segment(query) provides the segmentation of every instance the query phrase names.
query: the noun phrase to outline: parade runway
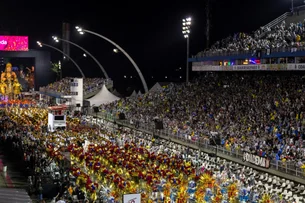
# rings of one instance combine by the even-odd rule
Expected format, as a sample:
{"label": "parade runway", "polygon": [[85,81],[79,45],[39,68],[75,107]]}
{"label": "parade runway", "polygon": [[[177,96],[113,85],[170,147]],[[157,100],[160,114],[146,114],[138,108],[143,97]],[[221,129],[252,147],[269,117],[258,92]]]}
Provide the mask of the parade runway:
{"label": "parade runway", "polygon": [[[0,147],[0,203],[14,202],[19,203],[31,203],[32,201],[26,191],[27,183],[26,178],[23,173],[22,168],[21,162],[17,160],[13,153],[4,153],[4,151],[3,147]],[[7,169],[6,172],[3,170],[6,165]]]}
{"label": "parade runway", "polygon": [[[4,148],[0,147],[0,172],[1,170],[0,184],[1,188],[3,185],[8,188],[21,188],[26,189],[27,183],[26,178],[23,173],[23,167],[20,162],[21,161],[15,158],[12,153],[8,154],[5,154],[3,149]],[[5,165],[7,168],[6,173],[3,169]]]}

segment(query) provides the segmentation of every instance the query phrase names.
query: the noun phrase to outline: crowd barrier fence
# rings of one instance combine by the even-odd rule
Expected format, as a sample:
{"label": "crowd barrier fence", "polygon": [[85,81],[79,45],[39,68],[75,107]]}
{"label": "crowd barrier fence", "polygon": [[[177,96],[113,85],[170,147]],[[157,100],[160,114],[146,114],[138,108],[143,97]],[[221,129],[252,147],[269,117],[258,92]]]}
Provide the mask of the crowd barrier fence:
{"label": "crowd barrier fence", "polygon": [[[160,135],[164,137],[173,138],[184,142],[192,145],[199,149],[207,149],[211,151],[215,152],[216,156],[218,154],[228,155],[235,158],[239,159],[243,161],[243,151],[241,150],[227,149],[222,146],[214,146],[205,141],[199,140],[191,140],[173,133],[171,130],[167,129],[160,130],[156,130],[154,124],[146,124],[140,123],[137,129],[151,132],[151,134]],[[277,171],[281,172],[300,178],[305,179],[305,171],[299,167],[295,161],[293,160],[282,161],[280,160],[270,159],[270,168]],[[116,117],[109,113],[103,113],[105,112],[97,114],[106,120],[117,123],[126,126],[132,125],[129,120],[120,120],[116,119]]]}
{"label": "crowd barrier fence", "polygon": [[[87,93],[88,94],[89,94],[96,91],[100,89],[104,84],[109,87],[113,87],[113,81],[110,79],[104,79],[106,80],[96,86],[84,91],[85,97]],[[39,90],[40,93],[45,94],[52,96],[59,97],[68,96],[70,95],[66,95],[66,94],[51,90],[47,88],[43,87],[42,86]]]}
{"label": "crowd barrier fence", "polygon": [[[215,57],[216,56],[233,56],[240,55],[253,54],[257,51],[255,50],[246,50],[242,51],[231,51],[213,52],[200,52],[196,55],[191,58]],[[272,53],[287,52],[295,52],[304,51],[305,49],[304,45],[299,47],[286,47],[272,48],[271,51]],[[266,50],[268,49],[261,49],[261,54],[266,55],[268,51]]]}

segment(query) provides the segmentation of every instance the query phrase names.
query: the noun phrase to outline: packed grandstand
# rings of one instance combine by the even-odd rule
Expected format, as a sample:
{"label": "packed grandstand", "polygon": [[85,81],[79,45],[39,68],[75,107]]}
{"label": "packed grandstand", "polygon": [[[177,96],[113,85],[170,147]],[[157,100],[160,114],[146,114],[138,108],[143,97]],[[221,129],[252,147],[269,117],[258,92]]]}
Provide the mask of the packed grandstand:
{"label": "packed grandstand", "polygon": [[[169,83],[157,86],[144,94],[133,94],[129,97],[117,99],[113,102],[106,102],[98,107],[101,112],[91,113],[87,111],[80,114],[67,116],[67,129],[53,132],[47,132],[48,109],[39,108],[33,103],[30,108],[19,108],[14,105],[0,111],[3,115],[0,119],[2,141],[8,150],[20,155],[29,173],[29,193],[41,194],[46,182],[61,182],[54,193],[44,193],[45,197],[64,202],[123,202],[125,194],[139,195],[143,202],[152,203],[162,202],[171,203],[201,202],[214,203],[244,202],[259,203],[297,203],[305,201],[305,105],[305,77],[303,72],[294,71],[272,72],[248,71],[234,72],[205,72],[187,84]],[[252,52],[262,49],[281,49],[304,46],[305,21],[298,23],[282,23],[272,27],[263,27],[251,35],[240,33],[216,43],[210,49],[198,54],[197,57],[228,54],[240,52]],[[64,78],[41,89],[69,96],[71,78]],[[89,94],[97,90],[104,91],[107,80],[100,78],[84,78],[84,94]],[[160,121],[165,129],[156,129]],[[219,156],[219,150],[226,158]],[[279,175],[272,175],[271,170]],[[242,157],[243,161],[236,159]]]}
{"label": "packed grandstand", "polygon": [[304,47],[305,31],[305,20],[297,22],[292,22],[288,24],[284,21],[272,27],[262,27],[258,30],[250,34],[240,32],[219,41],[214,44],[208,49],[199,53],[198,53],[196,57],[211,56],[215,56],[225,54],[233,54],[240,53],[249,52],[253,53],[254,51],[272,49],[285,50],[285,48],[297,48],[299,49]]}
{"label": "packed grandstand", "polygon": [[304,100],[305,82],[303,76],[298,74],[276,73],[265,74],[259,73],[208,73],[203,77],[198,79],[193,83],[189,85],[181,84],[170,84],[161,91],[149,93],[140,97],[136,97],[123,99],[114,103],[101,106],[105,111],[115,113],[113,111],[126,113],[125,114],[128,119],[151,125],[156,117],[162,120],[165,127],[171,130],[172,134],[194,140],[201,139],[208,139],[212,136],[220,136],[221,144],[230,150],[248,151],[272,159],[287,161],[292,159],[298,167],[302,167],[305,153],[305,149],[303,145],[303,139],[305,139],[305,115]]}
{"label": "packed grandstand", "polygon": [[[64,95],[70,95],[71,93],[71,79],[73,79],[74,78],[67,77],[55,82],[50,84],[47,86],[40,89],[41,91],[58,93]],[[84,78],[83,83],[83,91],[85,95],[98,90],[107,80],[103,78]]]}

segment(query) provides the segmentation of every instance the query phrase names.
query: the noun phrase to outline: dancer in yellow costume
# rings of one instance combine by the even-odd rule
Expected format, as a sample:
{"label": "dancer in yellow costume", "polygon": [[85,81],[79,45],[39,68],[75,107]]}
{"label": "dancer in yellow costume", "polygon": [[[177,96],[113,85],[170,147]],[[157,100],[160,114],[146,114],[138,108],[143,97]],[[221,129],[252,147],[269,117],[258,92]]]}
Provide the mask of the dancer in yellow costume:
{"label": "dancer in yellow costume", "polygon": [[14,99],[18,99],[19,95],[20,96],[22,89],[22,87],[20,83],[19,84],[17,77],[14,81],[13,85],[13,89]]}
{"label": "dancer in yellow costume", "polygon": [[3,81],[1,81],[0,86],[1,100],[4,100],[5,98],[7,86],[5,82]]}
{"label": "dancer in yellow costume", "polygon": [[1,72],[1,82],[4,82],[6,85],[7,86],[4,94],[9,99],[13,99],[13,84],[15,80],[17,77],[15,73],[15,72],[12,71],[12,64],[7,62],[5,70],[2,74]]}

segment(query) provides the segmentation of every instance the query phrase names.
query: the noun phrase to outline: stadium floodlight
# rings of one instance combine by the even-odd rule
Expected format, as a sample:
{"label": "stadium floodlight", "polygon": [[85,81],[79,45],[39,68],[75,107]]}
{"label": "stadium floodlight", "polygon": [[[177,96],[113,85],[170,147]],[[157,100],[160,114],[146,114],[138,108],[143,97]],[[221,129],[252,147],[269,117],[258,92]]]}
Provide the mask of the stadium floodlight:
{"label": "stadium floodlight", "polygon": [[186,37],[187,43],[187,54],[186,71],[186,81],[188,84],[189,80],[189,64],[188,60],[189,56],[189,38],[191,31],[192,19],[191,17],[187,17],[187,18],[182,19],[182,33],[184,37],[185,39]]}
{"label": "stadium floodlight", "polygon": [[52,36],[53,40],[58,43],[59,42],[58,37],[54,36]]}
{"label": "stadium floodlight", "polygon": [[79,34],[83,35],[84,33],[82,28],[78,26],[75,27],[75,28],[79,33]]}
{"label": "stadium floodlight", "polygon": [[148,92],[148,89],[147,84],[142,73],[139,68],[135,62],[131,57],[124,49],[114,42],[108,38],[98,33],[88,30],[84,29],[79,26],[76,26],[75,29],[80,33],[78,34],[84,35],[82,34],[87,33],[92,34],[101,38],[107,41],[113,45],[121,52],[127,57],[132,64],[136,70],[140,78],[143,85],[145,93],[146,92]]}
{"label": "stadium floodlight", "polygon": [[37,41],[38,46],[41,47],[42,47],[42,43],[39,41]]}
{"label": "stadium floodlight", "polygon": [[190,33],[191,23],[192,25],[192,20],[189,16],[188,18],[182,19],[182,32],[184,36],[184,38],[188,38]]}

